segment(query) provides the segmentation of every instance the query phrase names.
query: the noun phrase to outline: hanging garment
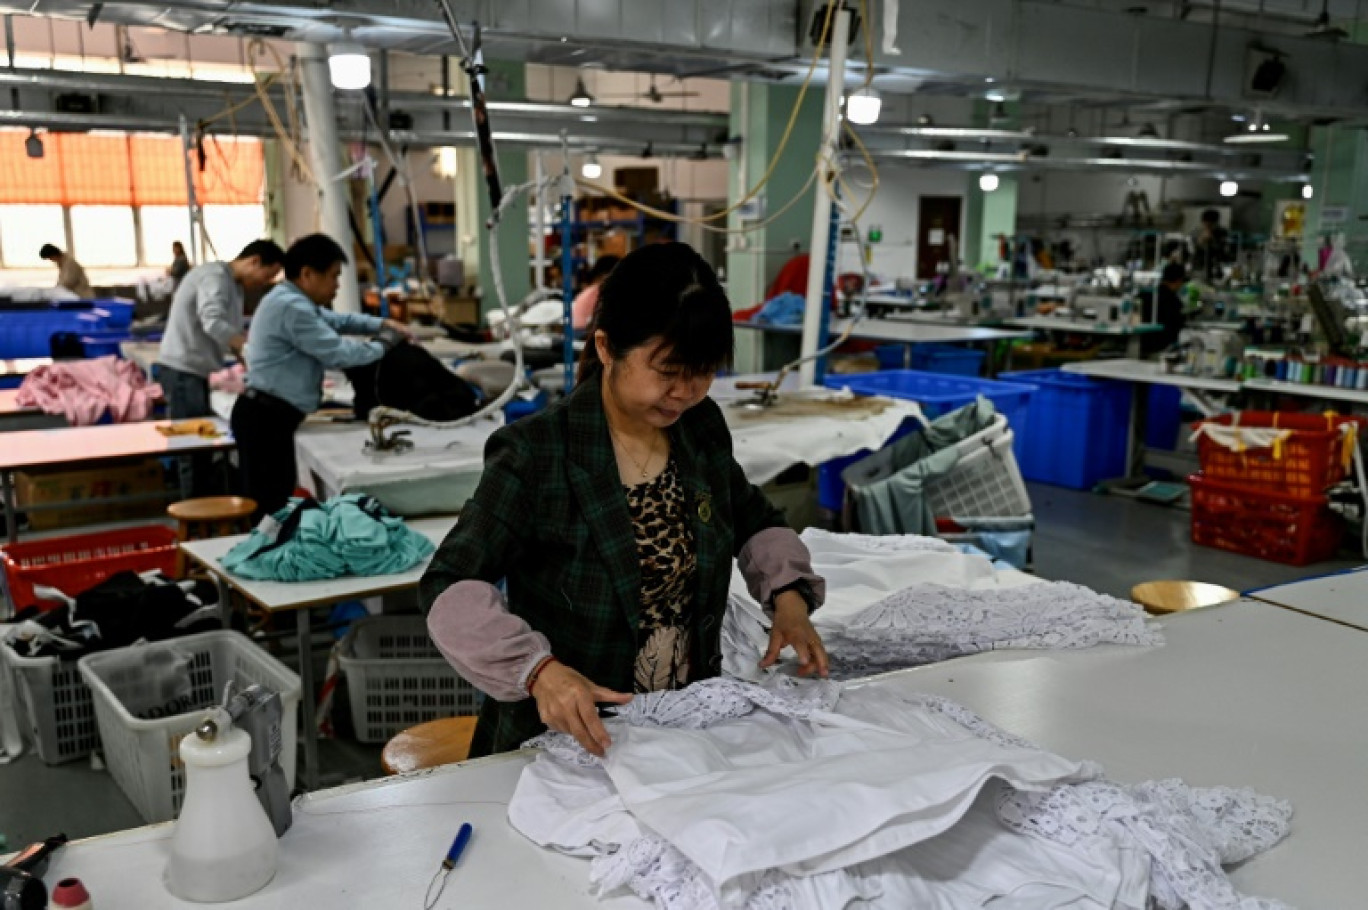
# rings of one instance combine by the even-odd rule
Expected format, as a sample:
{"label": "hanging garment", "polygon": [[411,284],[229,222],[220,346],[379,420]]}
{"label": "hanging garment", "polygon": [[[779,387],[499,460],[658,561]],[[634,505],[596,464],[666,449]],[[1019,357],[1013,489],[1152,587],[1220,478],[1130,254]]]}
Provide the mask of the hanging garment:
{"label": "hanging garment", "polygon": [[48,414],[62,414],[72,426],[94,425],[107,414],[116,423],[141,421],[150,418],[155,402],[163,396],[161,386],[150,382],[136,364],[111,355],[90,360],[60,362],[38,367],[26,376],[17,393],[16,402],[20,407],[36,407]]}
{"label": "hanging garment", "polygon": [[223,557],[222,564],[231,572],[247,578],[283,581],[309,581],[350,575],[375,576],[405,572],[431,555],[435,548],[428,538],[408,528],[401,519],[393,516],[374,498],[360,494],[345,494],[325,502],[296,498],[275,514],[264,519],[252,533]]}
{"label": "hanging garment", "polygon": [[346,369],[345,373],[355,392],[353,407],[357,419],[366,420],[373,408],[383,405],[412,413],[427,420],[440,421],[456,420],[474,413],[478,407],[478,396],[473,386],[451,371],[424,348],[413,344],[400,344],[391,349],[378,361]]}
{"label": "hanging garment", "polygon": [[996,910],[1146,908],[1151,897],[1166,910],[1174,898],[1196,908],[1275,908],[1279,903],[1242,897],[1230,884],[1220,866],[1274,846],[1289,831],[1290,806],[1244,790],[1194,790],[1175,780],[1129,787],[1102,780],[1099,767],[1046,753],[944,699],[873,685],[844,690],[830,683],[779,682],[768,688],[715,678],[676,692],[642,694],[606,722],[615,743],[602,761],[564,734],[548,733],[528,743],[546,750],[524,771],[509,807],[509,823],[537,844],[592,859],[590,879],[602,897],[624,887],[668,910],[840,908],[848,905],[943,910],[990,906]]}

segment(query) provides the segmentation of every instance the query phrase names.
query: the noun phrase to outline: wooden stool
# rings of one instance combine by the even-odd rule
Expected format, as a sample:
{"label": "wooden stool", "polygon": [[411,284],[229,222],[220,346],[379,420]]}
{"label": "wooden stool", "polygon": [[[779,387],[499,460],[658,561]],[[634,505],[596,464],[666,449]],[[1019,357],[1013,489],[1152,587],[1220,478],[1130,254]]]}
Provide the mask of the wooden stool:
{"label": "wooden stool", "polygon": [[[167,514],[177,521],[177,542],[203,539],[214,536],[225,536],[250,530],[252,516],[258,506],[254,500],[236,496],[221,496],[190,499],[168,505]],[[185,574],[185,556],[178,549],[176,567],[176,578],[183,578]]]}
{"label": "wooden stool", "polygon": [[1131,592],[1131,599],[1140,604],[1151,614],[1160,615],[1219,604],[1238,599],[1239,593],[1223,586],[1193,581],[1163,580],[1142,583],[1134,586]]}
{"label": "wooden stool", "polygon": [[468,757],[472,738],[478,718],[474,716],[460,716],[435,720],[408,728],[391,738],[382,750],[381,763],[386,774],[405,773],[462,761]]}

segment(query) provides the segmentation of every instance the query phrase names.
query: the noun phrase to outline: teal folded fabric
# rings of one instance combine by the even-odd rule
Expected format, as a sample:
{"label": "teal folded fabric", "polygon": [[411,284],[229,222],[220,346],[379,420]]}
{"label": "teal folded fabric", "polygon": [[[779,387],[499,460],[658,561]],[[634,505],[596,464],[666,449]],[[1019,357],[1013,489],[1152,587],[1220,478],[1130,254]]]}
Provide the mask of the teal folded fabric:
{"label": "teal folded fabric", "polygon": [[222,559],[225,569],[244,578],[295,582],[319,580],[344,576],[377,576],[404,572],[428,557],[435,548],[430,540],[407,527],[401,519],[391,515],[377,500],[363,494],[348,494],[320,503],[311,499],[292,499],[288,505],[268,518]]}

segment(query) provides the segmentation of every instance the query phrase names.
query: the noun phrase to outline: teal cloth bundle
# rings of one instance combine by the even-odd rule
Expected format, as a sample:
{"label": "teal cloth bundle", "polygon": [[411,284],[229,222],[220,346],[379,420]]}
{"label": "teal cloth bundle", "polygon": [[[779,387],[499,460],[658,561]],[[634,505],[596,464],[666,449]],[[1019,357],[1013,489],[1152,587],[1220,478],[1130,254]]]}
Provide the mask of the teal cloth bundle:
{"label": "teal cloth bundle", "polygon": [[402,519],[391,515],[377,500],[363,494],[346,494],[321,503],[311,499],[292,499],[288,505],[268,518],[222,559],[223,566],[233,573],[249,579],[296,582],[326,579],[348,575],[375,576],[404,572],[428,557],[436,549],[430,540],[407,527]]}

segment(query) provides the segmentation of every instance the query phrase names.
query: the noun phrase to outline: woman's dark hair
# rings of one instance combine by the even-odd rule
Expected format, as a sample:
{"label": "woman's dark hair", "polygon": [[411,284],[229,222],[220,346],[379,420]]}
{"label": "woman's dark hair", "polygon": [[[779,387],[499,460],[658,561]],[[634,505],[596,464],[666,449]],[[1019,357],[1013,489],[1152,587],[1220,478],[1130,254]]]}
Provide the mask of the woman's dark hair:
{"label": "woman's dark hair", "polygon": [[283,259],[285,277],[292,281],[298,278],[304,267],[308,267],[319,273],[325,273],[336,263],[348,263],[348,258],[342,247],[327,234],[317,233],[302,238],[294,242],[285,253]]}
{"label": "woman's dark hair", "polygon": [[602,371],[593,335],[599,329],[606,333],[608,348],[615,360],[654,338],[670,350],[669,362],[689,373],[711,373],[731,365],[733,356],[733,329],[730,304],[713,270],[699,254],[685,243],[671,242],[643,246],[623,257],[600,286],[596,312],[588,328],[587,339],[576,379],[581,382],[594,377]]}

